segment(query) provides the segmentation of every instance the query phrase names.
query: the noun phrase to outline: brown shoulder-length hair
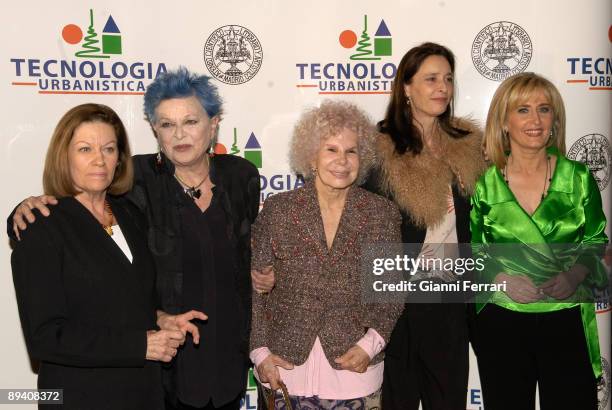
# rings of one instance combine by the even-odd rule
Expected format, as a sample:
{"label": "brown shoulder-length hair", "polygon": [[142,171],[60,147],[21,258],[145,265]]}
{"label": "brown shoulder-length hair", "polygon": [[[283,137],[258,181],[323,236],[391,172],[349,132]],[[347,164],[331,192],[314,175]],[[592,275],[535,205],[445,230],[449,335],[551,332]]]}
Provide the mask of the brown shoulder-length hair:
{"label": "brown shoulder-length hair", "polygon": [[75,196],[80,192],[75,187],[70,172],[70,167],[68,161],[68,150],[75,131],[81,124],[91,122],[101,122],[109,125],[114,129],[117,140],[118,155],[118,164],[111,184],[106,191],[114,195],[124,194],[131,189],[133,181],[133,168],[129,144],[125,127],[116,112],[109,107],[101,104],[88,103],[76,106],[64,114],[57,125],[52,136],[47,152],[43,176],[43,186],[45,194],[58,197]]}
{"label": "brown shoulder-length hair", "polygon": [[561,96],[554,84],[542,76],[532,72],[523,72],[507,78],[500,84],[493,97],[489,109],[485,128],[484,147],[488,159],[500,169],[505,167],[507,159],[506,155],[510,150],[509,139],[505,130],[509,112],[524,103],[538,91],[542,91],[552,108],[553,116],[552,134],[546,146],[554,146],[560,154],[565,155],[565,132],[566,120],[564,104]]}
{"label": "brown shoulder-length hair", "polygon": [[[453,54],[448,48],[436,43],[426,42],[409,50],[403,57],[398,67],[385,117],[382,121],[377,124],[379,131],[389,135],[394,143],[396,153],[403,154],[407,151],[417,154],[423,149],[423,142],[421,132],[414,124],[412,112],[407,102],[404,86],[410,83],[426,58],[430,56],[441,56],[448,61],[453,75],[455,71],[455,59]],[[438,118],[439,125],[448,135],[454,138],[460,138],[468,135],[470,131],[457,128],[452,125],[454,98],[454,94],[447,108]]]}

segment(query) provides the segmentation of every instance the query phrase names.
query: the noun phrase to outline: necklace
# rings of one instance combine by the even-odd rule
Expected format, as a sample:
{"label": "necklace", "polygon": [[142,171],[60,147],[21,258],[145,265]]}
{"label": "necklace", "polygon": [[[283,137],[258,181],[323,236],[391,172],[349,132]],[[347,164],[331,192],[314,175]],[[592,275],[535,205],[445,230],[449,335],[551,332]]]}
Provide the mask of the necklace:
{"label": "necklace", "polygon": [[106,212],[109,216],[109,223],[107,224],[101,223],[101,224],[103,228],[109,236],[113,236],[113,228],[112,230],[114,215],[111,208],[109,203],[105,200],[104,208],[105,214]]}
{"label": "necklace", "polygon": [[[547,187],[549,187],[551,182],[551,171],[550,156],[547,156],[547,167],[545,177],[544,185],[541,197],[542,201],[545,198],[547,190]],[[508,166],[508,161],[507,161],[502,172],[505,181],[509,188],[509,180],[507,168]]]}
{"label": "necklace", "polygon": [[185,193],[195,201],[196,199],[200,198],[201,194],[201,189],[198,188],[208,179],[209,175],[207,172],[207,175],[196,185],[190,186],[186,183],[175,173],[174,176],[181,185],[183,186]]}

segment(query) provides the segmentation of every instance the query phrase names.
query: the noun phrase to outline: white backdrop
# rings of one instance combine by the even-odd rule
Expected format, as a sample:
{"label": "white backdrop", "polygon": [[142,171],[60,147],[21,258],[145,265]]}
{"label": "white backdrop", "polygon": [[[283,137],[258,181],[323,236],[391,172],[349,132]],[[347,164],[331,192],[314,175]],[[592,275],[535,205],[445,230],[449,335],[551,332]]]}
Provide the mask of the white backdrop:
{"label": "white backdrop", "polygon": [[[142,91],[157,72],[183,65],[199,73],[214,74],[226,107],[219,138],[228,151],[236,151],[259,165],[264,197],[299,185],[286,164],[287,142],[300,111],[326,98],[351,100],[367,110],[376,121],[382,118],[396,65],[408,48],[428,40],[446,45],[457,55],[455,113],[484,122],[488,105],[499,79],[524,69],[544,74],[558,86],[565,100],[568,116],[567,143],[578,159],[588,162],[600,182],[607,215],[610,219],[610,188],[612,80],[612,3],[608,0],[587,0],[579,3],[567,0],[512,0],[366,1],[362,0],[290,2],[279,0],[252,2],[209,2],[190,0],[170,3],[157,0],[143,1],[91,0],[30,3],[13,1],[0,16],[2,97],[0,178],[4,193],[0,215],[7,215],[16,203],[28,195],[40,193],[44,156],[52,130],[63,113],[76,104],[93,101],[107,104],[116,109],[127,126],[134,153],[152,153],[157,145],[142,115]],[[10,249],[6,239],[0,248],[0,310],[2,317],[0,388],[31,388],[35,386],[20,328],[10,270]],[[600,337],[608,373],[599,395],[610,409],[610,310],[608,293],[597,306]],[[483,409],[475,364],[471,371],[468,409]],[[233,59],[221,55],[223,39],[228,48],[235,39],[239,51]],[[254,408],[253,396],[248,397],[245,408]],[[485,47],[493,44],[498,48],[492,52]]]}

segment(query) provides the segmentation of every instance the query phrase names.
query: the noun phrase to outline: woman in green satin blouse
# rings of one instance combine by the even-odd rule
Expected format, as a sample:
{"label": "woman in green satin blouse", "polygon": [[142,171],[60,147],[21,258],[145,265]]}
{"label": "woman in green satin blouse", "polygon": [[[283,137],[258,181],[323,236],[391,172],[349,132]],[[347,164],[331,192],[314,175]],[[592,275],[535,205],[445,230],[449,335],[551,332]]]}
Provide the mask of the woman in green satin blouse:
{"label": "woman in green satin blouse", "polygon": [[486,410],[511,409],[534,409],[536,383],[539,391],[541,409],[597,410],[596,378],[601,377],[601,363],[594,306],[587,298],[591,287],[605,287],[607,279],[596,253],[591,248],[607,244],[606,221],[597,184],[586,166],[565,157],[565,113],[562,98],[552,82],[534,73],[521,73],[505,80],[495,93],[488,114],[485,135],[485,152],[493,164],[478,181],[472,198],[471,225],[474,250],[491,257],[480,277],[488,283],[505,284],[505,291],[484,295],[477,305],[473,345],[477,358]]}

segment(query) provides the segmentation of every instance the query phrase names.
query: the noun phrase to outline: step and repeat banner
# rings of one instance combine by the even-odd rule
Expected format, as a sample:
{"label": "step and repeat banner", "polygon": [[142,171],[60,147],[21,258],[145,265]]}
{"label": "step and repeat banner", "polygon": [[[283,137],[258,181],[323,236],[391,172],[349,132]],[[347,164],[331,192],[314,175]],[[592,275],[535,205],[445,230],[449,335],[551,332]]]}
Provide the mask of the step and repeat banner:
{"label": "step and repeat banner", "polygon": [[[608,0],[570,1],[566,0],[514,1],[480,0],[322,1],[292,2],[273,0],[253,2],[184,0],[179,2],[94,0],[87,1],[59,1],[34,3],[11,2],[0,17],[0,36],[3,40],[0,63],[2,105],[0,178],[3,191],[0,214],[7,216],[20,199],[42,192],[41,178],[47,145],[57,121],[70,107],[87,102],[98,102],[114,107],[126,124],[134,153],[154,153],[157,144],[144,118],[142,106],[145,87],[160,74],[181,65],[214,78],[225,104],[217,151],[242,156],[254,163],[261,173],[261,203],[269,196],[301,186],[303,181],[291,173],[287,163],[287,146],[295,121],[304,109],[328,99],[352,101],[366,110],[374,121],[382,119],[398,62],[408,49],[428,40],[447,45],[457,56],[455,113],[484,123],[492,94],[505,77],[523,71],[534,71],[552,79],[563,95],[567,110],[568,157],[587,163],[600,186],[607,217],[610,221],[610,178],[612,119],[612,3]],[[10,269],[10,249],[7,238],[1,245],[0,306],[2,321],[0,388],[35,388],[36,380],[26,350],[19,321]],[[610,294],[602,291],[596,306],[605,375],[599,386],[600,409],[610,409]],[[484,409],[476,366],[472,359],[467,409]],[[251,382],[243,408],[256,409],[256,394]]]}

